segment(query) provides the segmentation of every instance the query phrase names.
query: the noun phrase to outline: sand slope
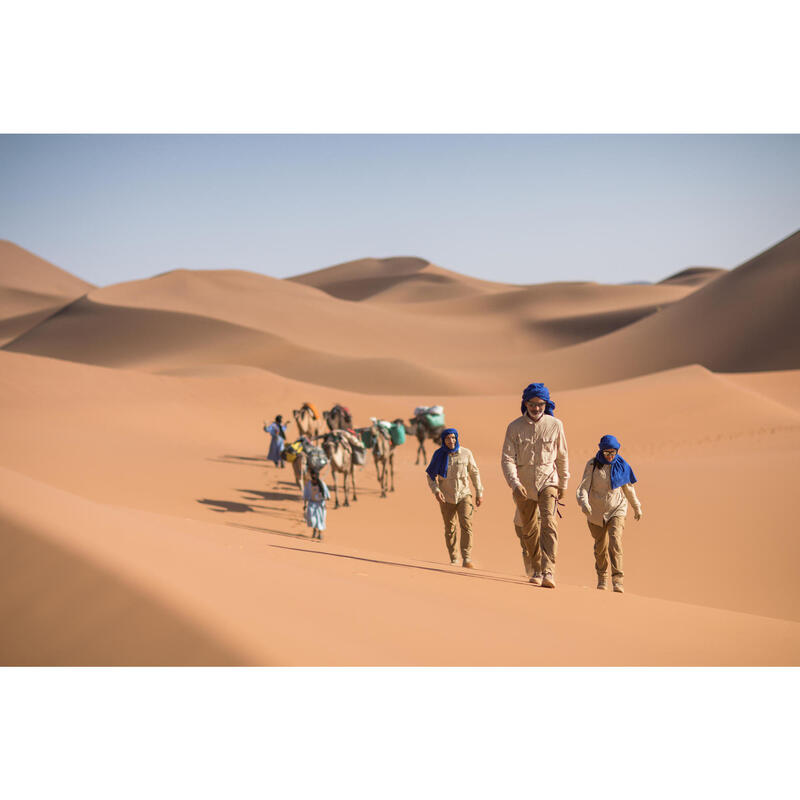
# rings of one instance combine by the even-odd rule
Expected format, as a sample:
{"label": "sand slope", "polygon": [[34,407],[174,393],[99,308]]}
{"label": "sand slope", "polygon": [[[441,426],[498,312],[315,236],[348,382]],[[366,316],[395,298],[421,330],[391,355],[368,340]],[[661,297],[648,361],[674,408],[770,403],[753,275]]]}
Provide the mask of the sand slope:
{"label": "sand slope", "polygon": [[666,278],[659,282],[660,286],[666,284],[673,285],[698,286],[704,285],[721,276],[727,271],[721,268],[705,267],[688,267]]}
{"label": "sand slope", "polygon": [[797,323],[797,307],[800,300],[800,236],[799,232],[659,312],[605,336],[544,355],[538,363],[542,371],[550,376],[553,383],[566,387],[586,386],[694,363],[722,372],[793,369],[800,367],[800,327]]}
{"label": "sand slope", "polygon": [[240,271],[180,271],[91,291],[67,307],[53,310],[24,336],[19,330],[9,350],[102,365],[172,372],[218,365],[248,365],[325,385],[369,392],[474,393],[509,391],[520,366],[531,354],[593,338],[652,314],[691,291],[685,287],[607,286],[592,284],[555,284],[485,293],[462,301],[454,300],[385,304],[342,301],[314,288]]}
{"label": "sand slope", "polygon": [[0,347],[42,322],[76,298],[93,288],[91,284],[85,282],[14,244],[0,239]]}
{"label": "sand slope", "polygon": [[[34,273],[30,285],[2,287],[16,338],[0,350],[0,662],[8,664],[797,664],[800,657],[800,544],[793,521],[800,442],[800,365],[765,372],[765,366],[794,363],[798,333],[794,314],[800,241],[796,235],[738,268],[699,285],[693,279],[650,285],[549,284],[529,287],[477,285],[448,273],[451,292],[428,292],[438,268],[415,259],[353,262],[330,269],[317,286],[233,271],[180,271],[97,290],[84,286],[62,307],[58,272]],[[438,512],[411,440],[395,450],[395,492],[381,499],[372,462],[355,474],[359,500],[330,513],[325,542],[311,543],[291,471],[266,464],[263,422],[311,400],[321,408],[347,404],[359,426],[372,417],[409,417],[415,405],[440,403],[479,463],[487,495],[475,518],[475,574],[450,567]],[[513,505],[498,466],[505,425],[519,414],[519,390],[533,379],[549,382],[568,436],[572,477],[559,529],[558,590],[535,589],[526,582],[512,521]],[[625,529],[626,595],[594,591],[592,542],[573,496],[583,467],[603,433],[617,434],[637,474],[645,518]]]}
{"label": "sand slope", "polygon": [[351,301],[369,299],[382,302],[430,301],[504,290],[508,285],[478,279],[452,272],[415,257],[394,257],[382,259],[366,258],[340,264],[292,277],[290,281],[318,288],[335,297]]}

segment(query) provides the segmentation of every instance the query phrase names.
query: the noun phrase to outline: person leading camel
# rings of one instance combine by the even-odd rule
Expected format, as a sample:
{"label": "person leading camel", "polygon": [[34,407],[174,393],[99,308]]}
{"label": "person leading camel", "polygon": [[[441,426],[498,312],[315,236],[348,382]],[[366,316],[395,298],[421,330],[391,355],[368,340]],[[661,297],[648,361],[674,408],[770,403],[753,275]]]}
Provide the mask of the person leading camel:
{"label": "person leading camel", "polygon": [[[471,451],[460,445],[456,428],[448,428],[442,431],[442,446],[436,450],[426,470],[428,485],[439,503],[444,525],[445,540],[451,564],[458,566],[456,531],[456,515],[459,521],[461,530],[461,554],[464,568],[474,568],[471,556],[473,541],[472,519],[474,507],[480,507],[483,501],[483,489],[478,468]],[[475,491],[474,505],[468,478],[472,481]]]}
{"label": "person leading camel", "polygon": [[270,434],[271,438],[270,445],[267,458],[275,463],[277,467],[285,468],[285,462],[281,457],[285,443],[287,424],[283,423],[282,415],[278,414],[275,418],[273,422],[268,425],[265,422],[263,428],[266,433]]}

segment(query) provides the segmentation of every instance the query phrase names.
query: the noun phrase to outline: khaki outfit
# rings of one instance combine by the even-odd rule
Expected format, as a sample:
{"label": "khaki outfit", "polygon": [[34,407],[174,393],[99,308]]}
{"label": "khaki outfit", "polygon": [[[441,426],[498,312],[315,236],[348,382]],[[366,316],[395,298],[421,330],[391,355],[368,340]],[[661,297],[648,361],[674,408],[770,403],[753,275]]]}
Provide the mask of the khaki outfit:
{"label": "khaki outfit", "polygon": [[502,450],[501,465],[505,479],[512,491],[522,485],[528,493],[527,499],[514,498],[516,506],[514,521],[515,530],[520,541],[527,576],[552,573],[557,555],[557,525],[556,506],[559,490],[566,491],[569,478],[567,445],[562,422],[556,418],[545,414],[536,422],[525,413],[508,425]]}
{"label": "khaki outfit", "polygon": [[629,501],[637,514],[641,513],[641,505],[632,484],[627,484],[612,490],[610,478],[611,464],[599,466],[593,457],[586,464],[581,482],[576,493],[577,502],[582,509],[591,507],[591,513],[587,516],[588,526],[594,540],[595,567],[598,575],[603,576],[607,574],[610,559],[612,578],[616,580],[623,577],[623,561],[622,538]]}
{"label": "khaki outfit", "polygon": [[473,483],[477,498],[482,497],[483,489],[478,469],[472,451],[460,445],[459,451],[448,454],[447,478],[437,475],[435,481],[426,473],[429,487],[434,495],[438,489],[443,493],[446,503],[440,503],[444,526],[445,541],[451,560],[455,559],[457,550],[456,531],[456,515],[459,521],[461,530],[461,554],[464,561],[470,561],[472,546],[472,518],[474,507],[469,480]]}

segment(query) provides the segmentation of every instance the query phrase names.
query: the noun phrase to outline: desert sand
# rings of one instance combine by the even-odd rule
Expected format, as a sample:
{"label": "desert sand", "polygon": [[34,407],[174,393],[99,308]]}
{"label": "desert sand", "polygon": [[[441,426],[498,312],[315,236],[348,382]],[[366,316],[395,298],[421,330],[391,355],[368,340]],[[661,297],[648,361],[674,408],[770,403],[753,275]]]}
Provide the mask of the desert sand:
{"label": "desert sand", "polygon": [[[0,243],[0,379],[2,383],[0,663],[8,665],[146,664],[341,665],[796,665],[800,662],[800,548],[795,519],[800,439],[800,232],[731,270],[689,267],[655,284],[554,283],[513,286],[471,278],[419,258],[362,259],[282,280],[239,270],[177,271],[106,287],[94,287],[9,242]],[[481,467],[486,502],[475,514],[474,572],[449,566],[436,503],[428,490],[412,436],[395,453],[396,491],[381,499],[372,460],[356,472],[358,502],[330,511],[323,542],[312,542],[291,471],[267,463],[263,422],[306,401],[325,409],[342,402],[361,426],[371,417],[408,418],[416,405],[440,404]],[[513,505],[498,462],[505,426],[519,414],[520,391],[534,379],[549,384],[567,433],[572,477],[560,526],[556,591],[528,585],[512,523]],[[625,595],[595,591],[591,536],[573,497],[584,465],[604,433],[615,433],[635,470],[645,518],[625,526]]]}

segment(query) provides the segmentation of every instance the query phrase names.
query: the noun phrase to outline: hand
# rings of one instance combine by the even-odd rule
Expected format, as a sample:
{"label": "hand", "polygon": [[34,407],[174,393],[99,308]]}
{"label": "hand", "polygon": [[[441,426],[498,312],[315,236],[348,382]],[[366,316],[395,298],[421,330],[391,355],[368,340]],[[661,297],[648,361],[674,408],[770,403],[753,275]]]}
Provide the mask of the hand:
{"label": "hand", "polygon": [[436,490],[435,495],[436,499],[441,503],[443,504],[446,502],[443,494],[441,490]]}
{"label": "hand", "polygon": [[515,500],[525,500],[529,497],[527,491],[524,486],[520,484],[515,487],[513,493]]}
{"label": "hand", "polygon": [[480,507],[482,503],[482,496],[477,496],[475,500],[475,503],[476,507]]}
{"label": "hand", "polygon": [[580,506],[582,511],[587,517],[591,515],[592,511],[591,506],[587,504],[587,505]]}
{"label": "hand", "polygon": [[563,498],[565,493],[565,489],[561,488],[558,488],[557,492],[557,496],[558,500],[564,499]]}
{"label": "hand", "polygon": [[641,509],[637,510],[634,510],[634,519],[637,521],[641,520],[643,513]]}

